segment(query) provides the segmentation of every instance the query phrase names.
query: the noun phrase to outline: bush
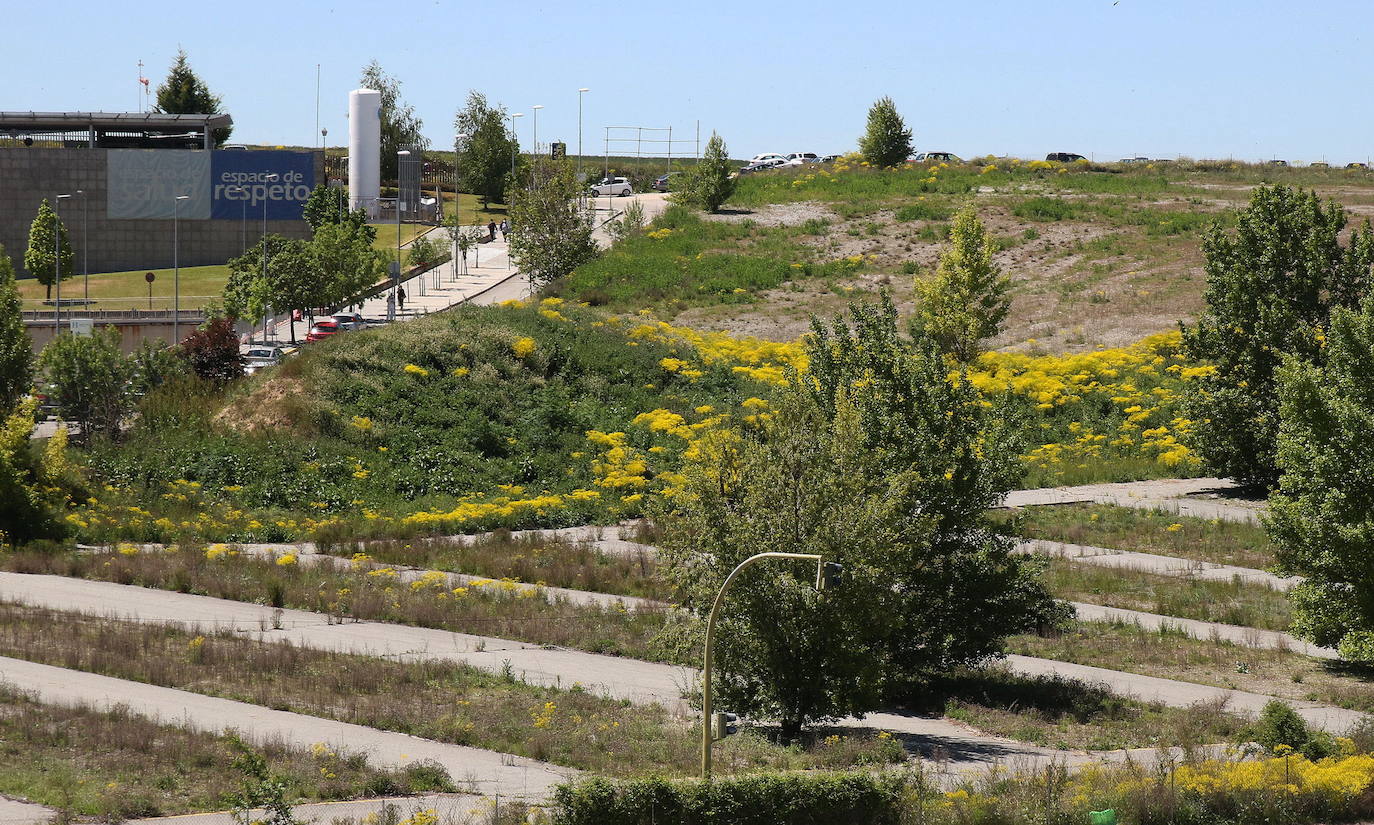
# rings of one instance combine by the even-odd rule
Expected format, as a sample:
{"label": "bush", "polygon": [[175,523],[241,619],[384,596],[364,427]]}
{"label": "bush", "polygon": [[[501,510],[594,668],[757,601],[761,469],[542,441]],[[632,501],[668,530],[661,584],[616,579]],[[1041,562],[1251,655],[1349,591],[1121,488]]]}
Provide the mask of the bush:
{"label": "bush", "polygon": [[1012,213],[1018,217],[1039,222],[1061,221],[1070,218],[1075,214],[1075,206],[1060,198],[1041,196],[1037,196],[1024,201],[1013,208]]}
{"label": "bush", "polygon": [[896,210],[895,217],[898,221],[906,222],[920,220],[942,221],[951,218],[952,211],[945,207],[921,201],[914,203],[903,206]]}
{"label": "bush", "polygon": [[180,345],[178,353],[199,378],[217,385],[222,385],[243,375],[243,358],[239,348],[239,343],[229,319],[221,317],[212,319],[185,339]]}
{"label": "bush", "polygon": [[902,801],[910,781],[904,777],[841,773],[831,774],[759,775],[722,779],[711,782],[650,779],[619,783],[599,778],[557,787],[554,797],[554,822],[560,825],[640,825],[646,822],[668,822],[684,825],[771,825],[778,823],[824,823],[828,825],[896,825],[900,817]]}
{"label": "bush", "polygon": [[1312,732],[1304,721],[1290,705],[1280,700],[1273,700],[1266,704],[1254,726],[1247,731],[1250,738],[1271,754],[1280,756],[1288,752],[1299,752],[1313,761],[1330,756],[1334,750],[1334,744],[1330,736],[1321,731]]}

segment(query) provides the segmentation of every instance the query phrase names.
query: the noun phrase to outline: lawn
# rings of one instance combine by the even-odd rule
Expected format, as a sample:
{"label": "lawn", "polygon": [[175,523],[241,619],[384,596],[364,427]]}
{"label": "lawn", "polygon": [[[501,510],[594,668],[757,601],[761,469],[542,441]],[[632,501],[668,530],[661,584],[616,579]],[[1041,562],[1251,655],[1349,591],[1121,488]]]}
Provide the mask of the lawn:
{"label": "lawn", "polygon": [[[90,308],[100,310],[146,310],[150,308],[149,287],[144,275],[150,271],[154,273],[151,308],[157,310],[171,310],[174,302],[174,281],[179,280],[181,309],[197,309],[213,301],[218,301],[230,273],[227,264],[192,267],[181,267],[176,279],[172,268],[91,274],[89,278]],[[18,283],[25,310],[52,311],[52,306],[42,303],[47,289],[35,279],[22,279]],[[64,313],[70,310],[79,314],[82,308],[67,303],[85,296],[85,281],[78,275],[63,282]]]}

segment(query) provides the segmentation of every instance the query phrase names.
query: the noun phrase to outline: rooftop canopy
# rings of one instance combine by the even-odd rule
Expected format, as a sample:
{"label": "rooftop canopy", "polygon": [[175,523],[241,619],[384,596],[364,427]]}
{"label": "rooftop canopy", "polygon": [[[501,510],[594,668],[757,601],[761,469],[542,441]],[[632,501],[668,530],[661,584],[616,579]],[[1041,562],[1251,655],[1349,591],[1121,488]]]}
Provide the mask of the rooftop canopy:
{"label": "rooftop canopy", "polygon": [[180,114],[81,112],[31,112],[0,112],[0,147],[94,148],[209,148],[213,146],[211,130],[232,126],[230,114]]}

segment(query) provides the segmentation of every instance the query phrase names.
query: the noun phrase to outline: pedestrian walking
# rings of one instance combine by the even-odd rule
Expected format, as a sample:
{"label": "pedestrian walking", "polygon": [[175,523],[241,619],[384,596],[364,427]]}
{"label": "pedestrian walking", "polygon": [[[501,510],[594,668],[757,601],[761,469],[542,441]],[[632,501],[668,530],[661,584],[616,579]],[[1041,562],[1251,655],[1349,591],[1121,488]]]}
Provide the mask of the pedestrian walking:
{"label": "pedestrian walking", "polygon": [[507,241],[510,227],[509,223],[507,219],[503,219],[499,226],[503,241]]}
{"label": "pedestrian walking", "polygon": [[394,294],[388,293],[386,301],[386,319],[389,323],[395,320],[396,312],[396,302]]}
{"label": "pedestrian walking", "polygon": [[398,310],[402,312],[404,311],[404,302],[406,298],[406,293],[403,286],[398,288],[397,295]]}
{"label": "pedestrian walking", "polygon": [[494,242],[496,238],[497,225],[494,220],[489,222],[488,226],[489,234],[489,241]]}

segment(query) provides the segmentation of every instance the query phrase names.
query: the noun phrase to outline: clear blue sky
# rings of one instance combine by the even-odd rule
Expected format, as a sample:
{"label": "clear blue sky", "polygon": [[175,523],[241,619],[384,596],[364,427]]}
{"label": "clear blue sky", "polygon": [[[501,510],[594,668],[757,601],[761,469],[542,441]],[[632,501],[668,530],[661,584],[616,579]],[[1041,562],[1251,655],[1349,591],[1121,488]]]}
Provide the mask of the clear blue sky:
{"label": "clear blue sky", "polygon": [[531,141],[530,105],[539,103],[539,140],[577,141],[577,88],[587,86],[584,139],[588,154],[600,151],[603,125],[674,126],[675,136],[690,137],[698,119],[704,135],[718,129],[736,158],[766,151],[840,152],[854,147],[872,101],[892,95],[922,149],[1035,157],[1061,150],[1110,159],[1126,155],[1267,158],[1342,163],[1374,155],[1374,110],[1368,99],[1374,65],[1367,4],[1350,0],[1301,4],[1263,0],[1047,0],[960,2],[662,2],[463,3],[427,0],[406,4],[240,0],[204,3],[153,1],[121,5],[80,0],[76,3],[8,3],[1,38],[9,72],[1,109],[129,111],[137,107],[137,60],[156,86],[180,45],[235,119],[235,142],[313,144],[317,63],[322,65],[320,119],[333,145],[346,143],[347,94],[373,57],[398,79],[435,145],[450,145],[452,114],[473,87],[527,117],[517,122],[522,143]]}

